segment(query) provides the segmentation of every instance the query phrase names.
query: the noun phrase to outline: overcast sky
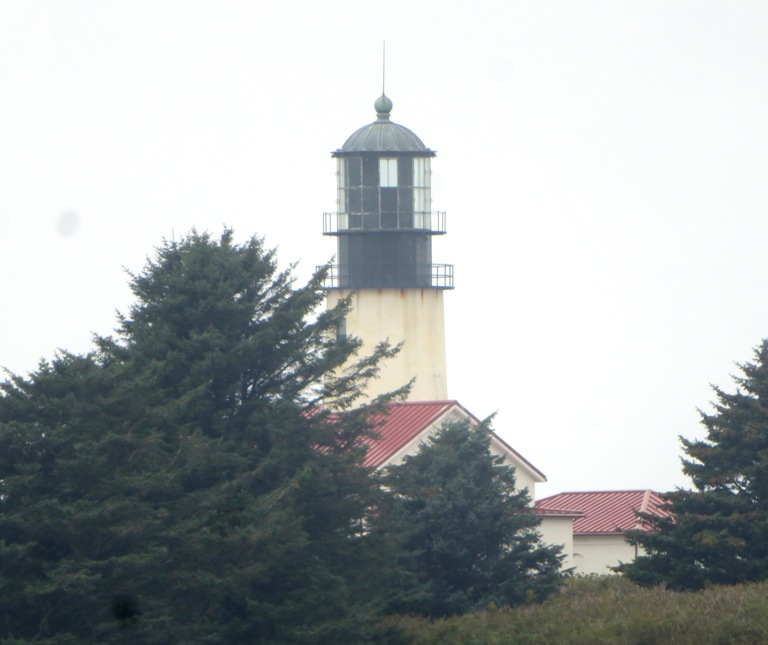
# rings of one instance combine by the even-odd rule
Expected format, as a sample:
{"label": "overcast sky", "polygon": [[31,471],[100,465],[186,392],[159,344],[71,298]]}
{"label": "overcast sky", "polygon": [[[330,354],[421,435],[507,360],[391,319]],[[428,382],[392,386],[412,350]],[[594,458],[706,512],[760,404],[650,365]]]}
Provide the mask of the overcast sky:
{"label": "overcast sky", "polygon": [[373,103],[381,92],[381,42],[387,40],[387,93],[394,101],[392,120],[411,128],[438,156],[433,162],[433,209],[447,211],[448,235],[434,240],[433,261],[455,264],[456,289],[446,294],[449,394],[480,418],[498,410],[495,428],[550,479],[537,496],[568,490],[647,488],[666,490],[688,483],[680,472],[678,435],[703,437],[696,408],[708,409],[711,382],[732,389],[730,376],[768,332],[768,180],[768,3],[756,1],[604,1],[340,2],[0,0],[0,365],[25,374],[58,348],[87,352],[92,332],[108,334],[130,302],[124,267],[137,272],[162,239],[232,225],[240,241],[256,233],[278,248],[282,263],[297,261],[303,279],[335,253],[334,239],[322,237],[322,212],[335,210],[335,165],[330,156],[355,129],[375,119]]}

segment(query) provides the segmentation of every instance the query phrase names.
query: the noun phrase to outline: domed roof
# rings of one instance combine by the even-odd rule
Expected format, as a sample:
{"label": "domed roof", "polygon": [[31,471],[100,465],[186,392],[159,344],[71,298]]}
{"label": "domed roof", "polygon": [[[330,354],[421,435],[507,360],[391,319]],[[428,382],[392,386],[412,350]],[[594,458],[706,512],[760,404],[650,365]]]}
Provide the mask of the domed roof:
{"label": "domed roof", "polygon": [[334,156],[358,152],[423,152],[432,157],[435,153],[428,149],[415,133],[403,126],[390,121],[390,113],[392,109],[392,102],[384,93],[376,101],[374,105],[377,115],[377,121],[360,128],[349,137],[340,150],[335,151]]}

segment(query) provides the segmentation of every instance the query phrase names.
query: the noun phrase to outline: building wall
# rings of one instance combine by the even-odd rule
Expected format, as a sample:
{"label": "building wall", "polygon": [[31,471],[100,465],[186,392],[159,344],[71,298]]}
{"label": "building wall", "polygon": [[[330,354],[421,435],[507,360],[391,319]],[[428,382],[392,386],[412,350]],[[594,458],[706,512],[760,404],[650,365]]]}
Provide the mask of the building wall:
{"label": "building wall", "polygon": [[[415,289],[358,289],[353,297],[353,309],[346,319],[346,333],[363,339],[363,353],[370,353],[378,342],[388,339],[394,344],[404,341],[403,347],[399,354],[382,367],[381,378],[370,382],[367,389],[370,397],[397,389],[416,377],[409,399],[413,401],[447,400],[443,291],[438,289]],[[343,290],[333,290],[328,293],[327,306],[331,308],[350,292]]]}
{"label": "building wall", "polygon": [[535,504],[535,484],[539,481],[543,481],[540,479],[536,479],[524,465],[507,452],[500,448],[492,438],[491,447],[491,452],[495,454],[503,456],[505,460],[505,464],[515,468],[515,486],[518,490],[527,489],[529,497],[531,498],[531,505]]}
{"label": "building wall", "polygon": [[634,560],[636,556],[635,547],[627,543],[622,534],[597,535],[583,535],[575,534],[573,538],[573,561],[576,568],[574,572],[582,574],[611,574],[609,567],[617,565],[621,562],[629,562]]}
{"label": "building wall", "polygon": [[543,516],[541,524],[539,529],[543,543],[549,545],[558,545],[562,546],[562,553],[565,557],[562,566],[563,569],[568,569],[575,566],[574,557],[573,517]]}

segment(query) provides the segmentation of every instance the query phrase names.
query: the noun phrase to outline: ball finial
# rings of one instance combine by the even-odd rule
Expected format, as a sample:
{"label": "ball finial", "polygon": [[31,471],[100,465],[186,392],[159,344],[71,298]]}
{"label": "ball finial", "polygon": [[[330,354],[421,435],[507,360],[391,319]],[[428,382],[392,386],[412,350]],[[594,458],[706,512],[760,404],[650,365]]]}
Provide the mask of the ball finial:
{"label": "ball finial", "polygon": [[383,94],[375,101],[374,106],[379,120],[388,120],[393,106],[393,102],[384,94]]}

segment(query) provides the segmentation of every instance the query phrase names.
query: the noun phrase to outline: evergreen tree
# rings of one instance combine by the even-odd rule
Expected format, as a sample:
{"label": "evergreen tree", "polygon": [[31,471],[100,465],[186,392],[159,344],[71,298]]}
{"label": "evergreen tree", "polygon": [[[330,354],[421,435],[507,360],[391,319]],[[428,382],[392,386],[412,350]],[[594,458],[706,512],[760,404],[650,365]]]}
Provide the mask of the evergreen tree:
{"label": "evergreen tree", "polygon": [[504,464],[503,457],[491,455],[488,421],[474,428],[462,421],[447,424],[401,464],[389,468],[385,478],[386,485],[393,494],[391,504],[379,519],[380,529],[403,545],[402,574],[392,598],[391,609],[436,617],[460,614],[494,605],[514,605],[545,598],[557,589],[562,582],[560,547],[544,546],[536,529],[540,521],[532,512],[527,491],[516,490],[514,469]]}
{"label": "evergreen tree", "polygon": [[395,350],[384,344],[346,370],[342,366],[358,351],[359,341],[335,336],[349,303],[321,313],[323,270],[298,289],[290,271],[278,272],[275,255],[257,237],[237,246],[229,229],[218,239],[194,232],[179,242],[165,242],[130,284],[136,300],[112,337],[96,337],[96,349],[85,357],[62,353],[27,377],[13,376],[1,386],[0,408],[0,637],[3,641],[187,643],[312,643],[367,642],[371,637],[376,581],[360,573],[374,566],[367,524],[381,494],[375,480],[363,465],[362,439],[370,433],[368,418],[387,398],[361,406],[364,385]]}
{"label": "evergreen tree", "polygon": [[716,397],[713,414],[699,413],[708,435],[702,440],[680,439],[688,459],[683,459],[683,470],[692,480],[695,490],[679,490],[666,495],[673,518],[662,518],[650,515],[642,516],[652,532],[634,531],[629,534],[630,542],[642,547],[647,552],[634,562],[621,565],[619,569],[636,582],[647,585],[662,584],[674,589],[699,589],[710,584],[734,584],[768,579],[768,339],[755,350],[755,362],[738,365],[743,375],[733,377],[738,387],[734,394],[713,386]]}

